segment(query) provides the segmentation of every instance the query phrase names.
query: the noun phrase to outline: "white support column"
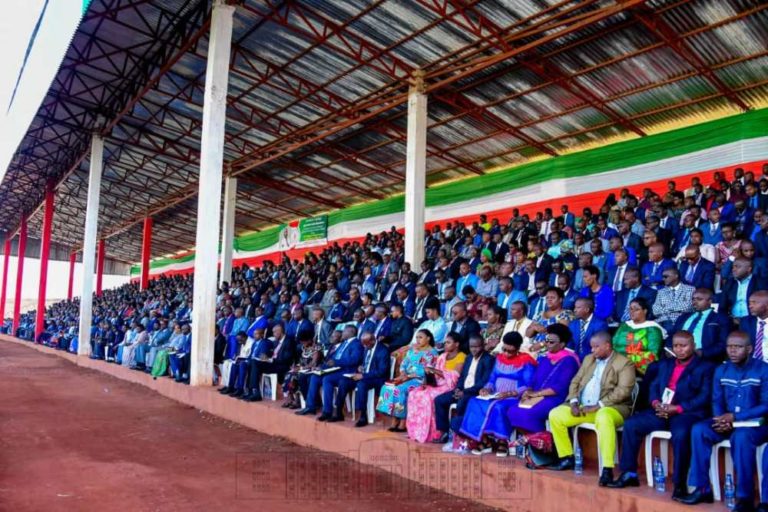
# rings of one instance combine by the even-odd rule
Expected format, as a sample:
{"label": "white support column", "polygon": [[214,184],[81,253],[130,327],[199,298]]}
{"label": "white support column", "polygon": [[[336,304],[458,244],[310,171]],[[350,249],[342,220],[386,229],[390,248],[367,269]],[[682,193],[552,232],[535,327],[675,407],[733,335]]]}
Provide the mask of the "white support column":
{"label": "white support column", "polygon": [[415,84],[410,88],[408,101],[406,164],[405,203],[405,261],[409,262],[413,268],[418,268],[424,256],[425,191],[426,185],[426,149],[427,127],[427,97],[424,93],[423,75],[419,72],[414,74]]}
{"label": "white support column", "polygon": [[100,198],[100,191],[103,162],[103,152],[104,140],[99,134],[93,134],[90,158],[90,165],[83,247],[83,278],[80,299],[80,311],[78,337],[78,356],[88,356],[91,352],[90,342],[91,338],[92,306],[94,283],[94,270],[97,232]]}
{"label": "white support column", "polygon": [[209,41],[204,97],[197,218],[193,313],[192,318],[192,346],[190,366],[190,385],[201,386],[212,384],[213,368],[215,315],[217,285],[218,249],[220,234],[219,226],[226,112],[226,104],[234,7],[225,5],[223,0],[214,0]]}
{"label": "white support column", "polygon": [[220,270],[220,283],[231,281],[234,236],[235,220],[235,216],[237,196],[237,178],[229,177],[225,180],[224,193],[224,206],[222,233],[222,244]]}

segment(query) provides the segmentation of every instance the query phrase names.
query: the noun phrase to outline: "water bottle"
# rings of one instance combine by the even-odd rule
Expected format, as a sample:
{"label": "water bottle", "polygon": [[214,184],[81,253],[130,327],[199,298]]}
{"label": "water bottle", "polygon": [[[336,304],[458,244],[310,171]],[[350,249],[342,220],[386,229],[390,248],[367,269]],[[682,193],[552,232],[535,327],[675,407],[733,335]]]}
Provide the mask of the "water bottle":
{"label": "water bottle", "polygon": [[583,455],[581,447],[576,447],[574,455],[574,471],[576,475],[583,475]]}
{"label": "water bottle", "polygon": [[725,503],[728,510],[733,510],[736,504],[735,493],[735,488],[732,475],[731,474],[727,474],[725,479],[724,494]]}
{"label": "water bottle", "polygon": [[653,472],[654,486],[656,491],[662,493],[666,491],[665,485],[666,481],[663,465],[659,457],[658,456],[654,458],[653,465]]}
{"label": "water bottle", "polygon": [[523,444],[523,436],[518,436],[515,449],[516,457],[519,459],[525,459],[525,448]]}

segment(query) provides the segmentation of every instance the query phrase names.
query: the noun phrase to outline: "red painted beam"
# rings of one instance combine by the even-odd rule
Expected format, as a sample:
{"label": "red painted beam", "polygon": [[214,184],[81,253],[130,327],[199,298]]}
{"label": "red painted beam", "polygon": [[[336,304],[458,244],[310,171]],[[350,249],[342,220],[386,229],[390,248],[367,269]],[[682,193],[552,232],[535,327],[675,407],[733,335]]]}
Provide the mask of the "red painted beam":
{"label": "red painted beam", "polygon": [[12,330],[12,335],[15,336],[20,323],[22,286],[23,276],[24,256],[26,248],[27,236],[27,219],[25,216],[21,221],[19,235],[17,274],[15,287],[14,308]]}
{"label": "red painted beam", "polygon": [[41,243],[40,258],[39,284],[35,326],[35,334],[34,339],[37,340],[40,335],[45,329],[45,321],[46,299],[48,268],[54,209],[54,192],[53,183],[50,181],[46,187],[44,202],[44,208]]}
{"label": "red painted beam", "polygon": [[146,290],[148,288],[149,278],[149,262],[151,250],[152,224],[152,217],[146,217],[144,221],[142,246],[141,263],[141,275],[140,286],[142,290]]}
{"label": "red painted beam", "polygon": [[67,298],[68,300],[72,300],[73,296],[74,276],[76,261],[77,253],[75,252],[70,253],[69,268],[68,289]]}
{"label": "red painted beam", "polygon": [[0,322],[4,321],[5,317],[5,308],[7,296],[7,291],[8,271],[11,248],[11,239],[10,237],[5,240],[4,247],[4,261],[2,279],[2,289],[0,293]]}
{"label": "red painted beam", "polygon": [[98,297],[102,296],[103,290],[102,286],[103,282],[103,277],[105,254],[105,239],[100,239],[98,243],[97,252],[96,284],[96,294]]}

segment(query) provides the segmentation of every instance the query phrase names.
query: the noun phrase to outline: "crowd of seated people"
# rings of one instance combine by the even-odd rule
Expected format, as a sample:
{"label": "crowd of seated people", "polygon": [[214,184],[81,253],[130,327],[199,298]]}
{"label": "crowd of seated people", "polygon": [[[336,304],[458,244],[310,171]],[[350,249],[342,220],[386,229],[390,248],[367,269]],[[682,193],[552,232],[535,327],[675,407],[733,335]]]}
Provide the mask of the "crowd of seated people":
{"label": "crowd of seated people", "polygon": [[[754,508],[755,449],[768,440],[768,426],[761,422],[768,413],[768,225],[768,165],[759,177],[742,170],[694,179],[690,188],[680,191],[672,180],[665,190],[645,189],[639,198],[624,189],[576,215],[564,204],[558,217],[550,208],[531,216],[514,209],[508,224],[482,215],[470,225],[457,221],[434,226],[425,232],[425,258],[416,269],[404,260],[402,235],[394,229],[341,245],[334,243],[317,254],[309,252],[303,259],[236,268],[218,292],[215,361],[221,393],[247,401],[263,400],[262,376],[276,374],[283,388],[284,406],[326,422],[345,421],[347,411],[358,428],[367,425],[369,406],[392,419],[389,428],[419,442],[442,443],[448,452],[467,446],[472,453],[508,456],[513,432],[537,434],[549,428],[554,459],[549,469],[572,470],[575,452],[567,429],[590,422],[599,434],[601,462],[599,485],[614,488],[638,486],[638,454],[645,435],[654,430],[670,430],[674,454],[673,499],[689,504],[713,501],[707,472],[713,444],[729,438],[734,459],[737,510]],[[146,291],[133,284],[106,293],[93,303],[92,357],[186,382],[189,376],[191,278],[178,276],[154,279]],[[50,334],[72,324],[72,307],[52,308],[47,317]],[[614,473],[616,449],[620,448],[619,473]],[[346,411],[345,400],[354,391],[353,407]],[[620,445],[616,428],[624,426]],[[768,455],[760,463],[768,470]]]}

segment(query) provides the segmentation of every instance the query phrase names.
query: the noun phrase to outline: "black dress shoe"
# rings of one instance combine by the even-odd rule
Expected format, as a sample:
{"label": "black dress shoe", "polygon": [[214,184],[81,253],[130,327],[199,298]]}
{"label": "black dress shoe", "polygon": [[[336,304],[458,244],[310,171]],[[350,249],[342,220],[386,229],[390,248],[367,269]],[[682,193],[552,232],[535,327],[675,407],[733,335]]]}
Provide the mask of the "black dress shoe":
{"label": "black dress shoe", "polygon": [[610,482],[606,484],[606,487],[613,488],[638,487],[640,486],[639,480],[637,476],[633,476],[626,472],[622,472],[617,479]]}
{"label": "black dress shoe", "polygon": [[449,440],[449,435],[447,432],[442,434],[439,438],[432,440],[433,445],[434,444],[446,444]]}
{"label": "black dress shoe", "polygon": [[221,394],[228,394],[233,390],[227,386],[223,387],[218,390]]}
{"label": "black dress shoe", "polygon": [[613,482],[613,468],[603,468],[603,469],[599,478],[599,483],[598,481],[600,487],[605,487],[609,484]]}
{"label": "black dress shoe", "polygon": [[305,408],[304,409],[300,409],[300,410],[295,412],[296,415],[304,416],[305,415],[312,415],[316,414],[316,411],[312,409]]}
{"label": "black dress shoe", "polygon": [[695,505],[701,503],[710,503],[710,504],[714,502],[713,495],[711,491],[706,492],[701,489],[697,489],[692,493],[688,494],[682,498],[678,500],[681,503],[688,505]]}
{"label": "black dress shoe", "polygon": [[344,416],[342,415],[336,415],[332,416],[326,421],[331,422],[343,422],[344,420]]}
{"label": "black dress shoe", "polygon": [[232,393],[230,393],[230,396],[237,398],[243,396],[244,392],[243,390],[236,390]]}
{"label": "black dress shoe", "polygon": [[752,500],[741,499],[736,501],[734,508],[731,510],[734,512],[754,512],[755,508]]}
{"label": "black dress shoe", "polygon": [[687,494],[687,486],[683,485],[679,485],[674,487],[672,495],[672,499],[676,501],[678,501],[682,498],[684,498]]}
{"label": "black dress shoe", "polygon": [[558,462],[551,465],[547,466],[547,469],[558,471],[564,471],[573,469],[575,464],[573,456],[570,456],[561,458]]}
{"label": "black dress shoe", "polygon": [[355,423],[355,427],[360,428],[364,427],[368,425],[367,419],[365,418],[361,418]]}
{"label": "black dress shoe", "polygon": [[329,421],[333,418],[331,416],[324,413],[316,419],[318,420],[316,421],[325,422]]}
{"label": "black dress shoe", "polygon": [[756,510],[758,512],[768,512],[768,503],[759,503],[759,504]]}

